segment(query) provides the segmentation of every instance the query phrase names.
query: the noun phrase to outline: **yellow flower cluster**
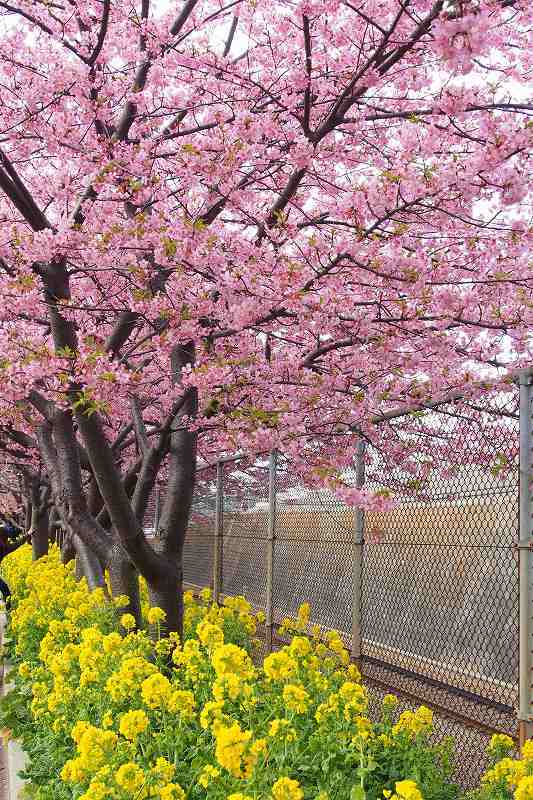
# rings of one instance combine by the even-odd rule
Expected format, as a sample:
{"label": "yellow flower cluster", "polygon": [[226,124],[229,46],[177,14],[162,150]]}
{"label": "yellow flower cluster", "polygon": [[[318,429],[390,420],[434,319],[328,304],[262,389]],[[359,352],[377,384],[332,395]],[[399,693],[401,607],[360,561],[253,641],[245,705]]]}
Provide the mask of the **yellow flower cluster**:
{"label": "yellow flower cluster", "polygon": [[[366,716],[369,701],[356,666],[351,664],[340,634],[310,627],[311,608],[305,603],[285,627],[295,635],[282,648],[260,660],[252,660],[251,637],[265,615],[255,615],[244,597],[226,598],[222,605],[213,602],[210,590],[202,590],[199,599],[186,592],[184,599],[184,637],[159,638],[165,612],[148,604],[146,586],[142,585],[142,606],[146,623],[143,627],[124,611],[128,599],[120,596],[110,603],[102,591],[89,592],[85,581],[76,582],[71,565],[61,565],[57,551],[33,564],[26,547],[6,559],[6,576],[14,588],[13,629],[21,699],[30,696],[30,709],[58,762],[50,770],[66,784],[57,795],[68,790],[79,800],[124,800],[154,798],[161,800],[256,800],[319,800],[350,797],[358,772],[377,782],[368,789],[368,796],[405,800],[422,800],[421,788],[412,780],[413,770],[387,777],[388,764],[409,763],[405,753],[423,752],[420,769],[434,782],[438,760],[428,769],[427,738],[432,719],[429,709],[403,713],[397,722],[391,720],[398,701],[390,695],[383,700],[383,721],[375,724]],[[330,758],[336,769],[322,769]],[[392,758],[382,756],[386,749],[395,751]],[[531,800],[523,790],[518,800]],[[382,757],[379,770],[373,766]]]}
{"label": "yellow flower cluster", "polygon": [[243,680],[248,680],[253,678],[254,674],[254,668],[251,660],[246,651],[234,644],[229,643],[217,647],[213,653],[211,661],[217,677],[224,677],[230,675],[235,676]]}
{"label": "yellow flower cluster", "polygon": [[144,711],[142,710],[132,710],[122,715],[119,726],[120,733],[127,739],[133,741],[149,727],[149,720]]}
{"label": "yellow flower cluster", "polygon": [[272,785],[272,794],[273,800],[302,800],[304,795],[302,790],[298,781],[285,777],[281,777]]}
{"label": "yellow flower cluster", "polygon": [[151,709],[163,709],[167,708],[169,703],[172,692],[172,687],[168,678],[159,672],[155,671],[141,683],[141,692],[144,703]]}
{"label": "yellow flower cluster", "polygon": [[424,706],[422,706],[414,712],[409,710],[402,712],[398,722],[392,729],[393,734],[397,735],[405,732],[409,735],[415,736],[421,733],[425,733],[432,728],[433,720],[433,714],[431,710]]}
{"label": "yellow flower cluster", "polygon": [[221,774],[219,769],[208,763],[203,769],[198,780],[198,784],[204,788],[208,788],[209,784],[216,780]]}
{"label": "yellow flower cluster", "polygon": [[215,756],[219,764],[231,774],[239,778],[249,774],[250,770],[254,763],[248,754],[250,747],[251,731],[243,731],[238,723],[236,722],[229,726],[218,723],[214,725],[214,732],[216,739],[216,743]]}
{"label": "yellow flower cluster", "polygon": [[493,790],[501,798],[503,792],[512,792],[515,800],[533,800],[533,740],[528,740],[524,744],[519,758],[511,758],[509,754],[515,749],[516,745],[511,737],[503,734],[497,734],[492,737],[489,747],[489,754],[500,757],[482,777],[482,785],[489,794]]}
{"label": "yellow flower cluster", "polygon": [[301,604],[297,612],[296,618],[292,618],[288,617],[283,619],[280,627],[278,631],[280,635],[284,635],[288,633],[292,633],[303,632],[307,630],[310,621],[311,609],[310,604],[306,602]]}
{"label": "yellow flower cluster", "polygon": [[523,776],[519,781],[515,791],[514,796],[515,800],[532,800],[533,796],[533,776]]}
{"label": "yellow flower cluster", "polygon": [[384,789],[383,793],[384,797],[388,800],[423,800],[419,787],[415,781],[408,779],[395,782],[395,793]]}
{"label": "yellow flower cluster", "polygon": [[292,684],[288,684],[283,689],[282,695],[287,708],[295,713],[300,714],[305,713],[309,705],[310,699],[309,694],[300,686]]}
{"label": "yellow flower cluster", "polygon": [[77,756],[67,761],[64,766],[61,775],[63,781],[71,783],[79,783],[92,772],[97,772],[106,765],[116,746],[118,737],[114,732],[98,728],[86,722],[78,722],[74,727],[71,734],[77,746]]}
{"label": "yellow flower cluster", "polygon": [[488,749],[489,753],[508,752],[514,749],[514,743],[513,739],[509,736],[505,734],[494,734],[491,739],[489,745]]}
{"label": "yellow flower cluster", "polygon": [[279,740],[290,742],[296,740],[296,729],[291,724],[289,720],[277,718],[270,722],[268,733],[270,737],[281,739]]}
{"label": "yellow flower cluster", "polygon": [[119,668],[110,675],[106,682],[105,689],[109,694],[113,701],[117,702],[132,698],[140,692],[145,681],[149,676],[157,672],[156,666],[142,656],[133,656],[127,655],[119,663]]}
{"label": "yellow flower cluster", "polygon": [[366,710],[367,706],[367,694],[363,686],[352,681],[346,681],[339,687],[339,691],[331,693],[323,703],[319,704],[315,714],[315,718],[319,724],[341,713],[347,722],[353,722],[357,720],[360,714]]}
{"label": "yellow flower cluster", "polygon": [[494,784],[502,782],[502,781],[510,786],[516,786],[525,775],[525,763],[519,760],[515,760],[508,757],[501,759],[481,777],[483,782],[489,784]]}
{"label": "yellow flower cluster", "polygon": [[263,667],[264,671],[268,678],[274,681],[283,681],[291,679],[297,669],[297,661],[292,657],[288,648],[284,648],[267,656],[264,660]]}

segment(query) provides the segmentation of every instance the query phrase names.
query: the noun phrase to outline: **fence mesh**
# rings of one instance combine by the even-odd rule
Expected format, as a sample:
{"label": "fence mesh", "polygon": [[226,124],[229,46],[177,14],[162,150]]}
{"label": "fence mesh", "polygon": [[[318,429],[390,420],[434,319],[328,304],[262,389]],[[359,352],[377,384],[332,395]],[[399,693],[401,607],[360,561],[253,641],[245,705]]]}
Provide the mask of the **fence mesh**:
{"label": "fence mesh", "polygon": [[[492,408],[471,409],[467,418],[455,404],[412,420],[400,430],[390,424],[388,436],[408,437],[411,451],[446,460],[447,470],[436,472],[413,491],[412,475],[406,465],[387,463],[378,446],[367,448],[367,487],[391,487],[402,500],[393,510],[365,514],[362,548],[355,542],[355,512],[326,490],[306,490],[287,459],[279,457],[275,478],[276,507],[269,505],[269,460],[252,463],[238,460],[224,464],[222,480],[224,514],[220,541],[222,594],[243,594],[257,609],[267,606],[267,556],[271,545],[273,557],[271,597],[274,627],[296,612],[303,601],[311,603],[311,622],[339,631],[350,648],[355,594],[360,600],[361,671],[375,701],[385,692],[397,693],[405,709],[428,704],[435,712],[435,737],[450,735],[455,739],[457,780],[465,787],[473,786],[486,765],[485,750],[492,732],[503,732],[515,737],[518,676],[518,576],[516,548],[518,537],[518,409],[516,393],[510,391]],[[216,480],[212,470],[200,478],[184,559],[184,581],[194,586],[213,585],[213,556],[215,545]],[[460,452],[450,448],[464,429],[465,436]],[[361,571],[354,571],[354,560],[361,553]],[[269,521],[274,527],[274,542],[269,542]],[[475,450],[467,443],[476,439]]]}

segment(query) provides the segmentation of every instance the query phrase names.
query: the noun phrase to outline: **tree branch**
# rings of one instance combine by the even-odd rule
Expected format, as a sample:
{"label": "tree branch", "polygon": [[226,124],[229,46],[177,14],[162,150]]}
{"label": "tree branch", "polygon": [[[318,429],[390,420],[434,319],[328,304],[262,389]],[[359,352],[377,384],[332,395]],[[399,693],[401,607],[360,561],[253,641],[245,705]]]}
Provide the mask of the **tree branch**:
{"label": "tree branch", "polygon": [[[180,424],[180,419],[185,415],[192,417],[196,416],[198,405],[197,390],[191,386],[184,394],[179,405],[179,409],[173,418],[171,425],[169,456],[169,474],[164,504],[161,515],[158,533],[165,555],[179,560],[189,521],[193,497],[196,474],[197,448],[197,434]],[[174,384],[179,385],[183,367],[194,362],[194,346],[192,342],[185,346],[177,345],[173,350],[171,358],[171,366]]]}
{"label": "tree branch", "polygon": [[91,54],[87,60],[88,65],[94,65],[101,51],[107,34],[110,10],[111,4],[110,0],[103,0],[103,9],[101,22],[97,42]]}
{"label": "tree branch", "polygon": [[142,455],[145,456],[149,448],[148,438],[141,405],[138,397],[135,395],[130,398],[130,402],[134,427],[138,446]]}

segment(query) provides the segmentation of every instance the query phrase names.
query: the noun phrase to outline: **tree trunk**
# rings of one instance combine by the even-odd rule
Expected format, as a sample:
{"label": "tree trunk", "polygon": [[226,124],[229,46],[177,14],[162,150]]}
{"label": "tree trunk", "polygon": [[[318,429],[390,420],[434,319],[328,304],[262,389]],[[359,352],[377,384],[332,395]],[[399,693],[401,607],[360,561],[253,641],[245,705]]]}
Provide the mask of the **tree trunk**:
{"label": "tree trunk", "polygon": [[119,542],[117,540],[112,548],[111,555],[107,563],[107,567],[109,575],[111,593],[114,598],[120,595],[128,596],[129,600],[125,605],[120,607],[120,613],[128,613],[133,615],[136,621],[137,627],[141,627],[142,619],[138,572],[131,560]]}
{"label": "tree trunk", "polygon": [[32,513],[32,504],[30,499],[28,499],[25,504],[25,520],[24,525],[26,531],[30,529],[31,525]]}
{"label": "tree trunk", "polygon": [[166,619],[161,625],[161,635],[166,636],[170,632],[177,631],[183,639],[183,573],[182,564],[169,563],[167,573],[149,584],[149,595],[150,605],[160,607],[166,614]]}
{"label": "tree trunk", "polygon": [[[165,632],[176,631],[183,637],[183,546],[188,528],[195,487],[197,456],[197,433],[180,424],[182,416],[195,417],[198,409],[197,389],[189,388],[183,395],[184,403],[176,414],[171,427],[168,468],[169,474],[166,488],[165,499],[153,545],[155,551],[163,557],[165,567],[161,574],[149,583],[150,602],[166,611]],[[184,346],[176,346],[172,351],[171,364],[173,383],[180,384],[182,368],[189,363],[194,363],[194,344],[191,342]]]}
{"label": "tree trunk", "polygon": [[76,552],[72,540],[72,536],[64,535],[61,547],[61,562],[65,565],[74,559],[76,555]]}
{"label": "tree trunk", "polygon": [[49,544],[49,512],[47,508],[43,509],[37,505],[33,505],[32,512],[32,521],[31,526],[33,531],[32,540],[32,557],[34,561],[48,554]]}
{"label": "tree trunk", "polygon": [[[85,577],[90,590],[97,588],[106,588],[104,573],[99,558],[82,540],[76,533],[72,538],[76,554],[76,577]],[[82,573],[78,576],[78,570]]]}

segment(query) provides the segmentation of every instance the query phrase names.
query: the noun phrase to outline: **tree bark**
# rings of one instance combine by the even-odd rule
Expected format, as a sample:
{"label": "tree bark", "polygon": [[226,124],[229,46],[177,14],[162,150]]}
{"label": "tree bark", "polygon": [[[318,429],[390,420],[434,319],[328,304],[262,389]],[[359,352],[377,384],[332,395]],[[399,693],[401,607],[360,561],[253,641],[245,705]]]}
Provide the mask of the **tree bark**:
{"label": "tree bark", "polygon": [[183,570],[181,562],[168,562],[168,570],[157,579],[149,584],[149,593],[150,605],[161,608],[166,614],[165,621],[161,623],[161,635],[164,636],[171,632],[176,631],[183,637]]}
{"label": "tree bark", "polygon": [[[169,474],[161,517],[154,541],[154,548],[164,559],[167,568],[157,579],[149,583],[149,594],[151,605],[160,607],[166,612],[165,628],[167,632],[175,630],[183,635],[183,547],[189,523],[195,485],[197,453],[197,434],[188,430],[180,421],[183,416],[195,417],[198,403],[196,389],[192,388],[186,391],[183,404],[172,419],[169,454]],[[180,382],[183,365],[194,362],[194,346],[192,342],[185,346],[176,346],[173,351],[171,365],[173,381],[177,386]]]}
{"label": "tree bark", "polygon": [[39,474],[34,474],[31,481],[31,506],[32,510],[31,519],[32,541],[32,557],[34,561],[48,553],[49,539],[49,515],[48,500],[50,492],[49,487],[41,485],[41,478]]}
{"label": "tree bark", "polygon": [[139,584],[139,576],[137,570],[118,540],[117,540],[112,547],[110,556],[107,563],[107,567],[109,575],[111,593],[114,598],[123,595],[128,597],[128,602],[119,608],[120,613],[129,613],[133,615],[135,619],[137,627],[141,627],[142,617]]}
{"label": "tree bark", "polygon": [[30,499],[27,499],[25,503],[25,519],[24,523],[26,531],[30,529],[31,525],[32,513],[32,504]]}
{"label": "tree bark", "polygon": [[113,454],[106,438],[97,414],[88,415],[81,409],[77,409],[75,415],[100,492],[110,517],[111,522],[125,550],[141,574],[151,583],[165,566],[164,562],[147,542],[142,528],[135,514],[114,461]]}
{"label": "tree bark", "polygon": [[48,554],[49,546],[49,513],[48,508],[34,505],[32,516],[32,528],[33,532],[32,539],[32,557],[34,561]]}
{"label": "tree bark", "polygon": [[72,539],[76,554],[76,573],[80,569],[81,575],[85,577],[90,590],[98,588],[106,588],[104,574],[100,560],[94,551],[82,540],[80,536],[74,533]]}
{"label": "tree bark", "polygon": [[[105,533],[89,515],[84,504],[84,496],[78,496],[82,491],[77,446],[72,447],[72,421],[66,413],[62,412],[54,417],[54,424],[45,421],[39,428],[37,434],[42,458],[46,468],[56,506],[76,556],[76,572],[85,575],[90,588],[105,587],[104,574],[101,561],[105,561],[109,552]],[[63,563],[68,563],[72,555],[68,549],[62,555]],[[58,450],[66,450],[61,455],[61,461],[58,456]],[[87,545],[88,540],[92,546]]]}
{"label": "tree bark", "polygon": [[67,564],[75,558],[76,554],[75,548],[72,539],[71,535],[66,534],[64,536],[61,548],[61,562],[65,565]]}

